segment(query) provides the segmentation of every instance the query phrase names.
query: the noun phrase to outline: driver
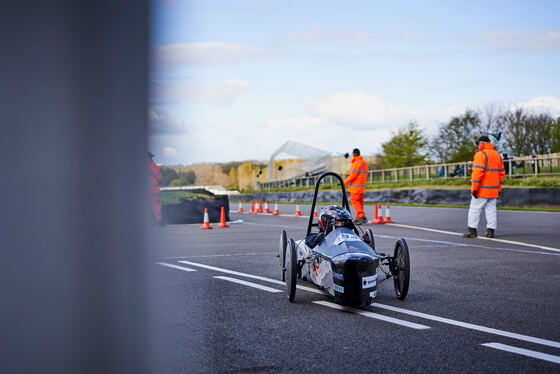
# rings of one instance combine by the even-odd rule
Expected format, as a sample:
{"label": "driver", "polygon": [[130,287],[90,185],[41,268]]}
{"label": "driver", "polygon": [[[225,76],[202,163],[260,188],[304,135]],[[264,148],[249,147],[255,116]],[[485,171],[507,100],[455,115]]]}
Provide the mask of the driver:
{"label": "driver", "polygon": [[305,240],[306,245],[310,248],[313,248],[324,240],[324,237],[334,230],[341,227],[346,227],[350,229],[354,228],[350,212],[346,209],[337,205],[329,205],[321,210],[319,217],[319,233],[315,233],[308,236]]}

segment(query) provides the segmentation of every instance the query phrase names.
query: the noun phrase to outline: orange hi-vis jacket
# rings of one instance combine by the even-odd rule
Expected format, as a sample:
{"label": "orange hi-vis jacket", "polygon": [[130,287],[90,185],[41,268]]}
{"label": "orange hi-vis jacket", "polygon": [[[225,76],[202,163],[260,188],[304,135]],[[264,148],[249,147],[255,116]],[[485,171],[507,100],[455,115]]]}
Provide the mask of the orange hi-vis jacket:
{"label": "orange hi-vis jacket", "polygon": [[160,192],[159,183],[161,182],[162,178],[162,174],[160,170],[154,161],[150,160],[149,169],[150,172],[148,182],[149,182],[150,190],[151,193]]}
{"label": "orange hi-vis jacket", "polygon": [[351,170],[348,176],[344,181],[344,185],[348,185],[348,191],[351,193],[365,193],[365,189],[367,180],[368,165],[361,155],[353,158],[352,163]]}
{"label": "orange hi-vis jacket", "polygon": [[474,157],[471,180],[471,192],[477,191],[477,197],[486,198],[498,198],[501,191],[503,182],[505,175],[505,171],[502,157],[498,152],[494,150],[494,146],[490,143],[484,143]]}

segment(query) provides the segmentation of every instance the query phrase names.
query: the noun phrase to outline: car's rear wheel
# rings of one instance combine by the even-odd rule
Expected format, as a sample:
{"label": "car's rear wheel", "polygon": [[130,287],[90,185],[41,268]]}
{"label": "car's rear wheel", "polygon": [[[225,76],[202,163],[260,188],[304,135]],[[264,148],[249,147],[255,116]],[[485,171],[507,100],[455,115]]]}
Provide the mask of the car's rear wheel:
{"label": "car's rear wheel", "polygon": [[286,281],[286,289],[288,296],[289,301],[292,303],[295,297],[297,277],[297,261],[296,246],[294,240],[290,239],[287,246],[285,263],[286,267],[286,273],[285,271]]}
{"label": "car's rear wheel", "polygon": [[408,246],[405,240],[402,238],[397,241],[395,245],[393,261],[394,261],[393,276],[395,292],[398,299],[403,300],[406,298],[409,289],[410,277],[410,262]]}
{"label": "car's rear wheel", "polygon": [[375,251],[374,235],[373,234],[372,230],[368,228],[363,236],[364,241]]}
{"label": "car's rear wheel", "polygon": [[286,265],[285,261],[286,259],[287,237],[286,231],[282,230],[280,239],[279,248],[279,258],[281,269],[281,280],[285,282],[285,277]]}

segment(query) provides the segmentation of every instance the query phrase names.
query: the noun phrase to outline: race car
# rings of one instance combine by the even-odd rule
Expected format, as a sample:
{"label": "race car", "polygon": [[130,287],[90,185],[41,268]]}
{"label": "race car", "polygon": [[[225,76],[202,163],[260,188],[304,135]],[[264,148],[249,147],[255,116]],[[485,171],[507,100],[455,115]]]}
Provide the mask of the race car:
{"label": "race car", "polygon": [[[295,298],[297,279],[312,282],[332,296],[337,303],[350,306],[369,306],[377,296],[377,285],[392,277],[397,299],[404,300],[408,292],[410,280],[410,264],[408,246],[403,237],[395,243],[393,257],[376,251],[373,233],[369,228],[364,232],[360,232],[349,211],[348,201],[342,178],[334,172],[326,172],[321,175],[316,182],[311,211],[314,213],[320,184],[324,178],[330,176],[338,179],[342,190],[342,206],[332,205],[322,208],[318,222],[313,223],[313,214],[310,214],[306,237],[298,240],[288,239],[285,231],[281,231],[279,254],[281,269],[281,280],[285,281],[289,301],[293,302]],[[316,227],[318,231],[312,231]]]}

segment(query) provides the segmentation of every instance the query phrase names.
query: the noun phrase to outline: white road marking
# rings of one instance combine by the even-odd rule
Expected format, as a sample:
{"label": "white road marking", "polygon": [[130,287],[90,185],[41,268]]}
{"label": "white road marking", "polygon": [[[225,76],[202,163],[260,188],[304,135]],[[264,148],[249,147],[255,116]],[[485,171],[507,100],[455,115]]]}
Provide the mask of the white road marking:
{"label": "white road marking", "polygon": [[394,318],[371,312],[353,308],[344,306],[337,304],[329,302],[323,301],[313,301],[313,303],[344,311],[353,313],[361,315],[370,318],[376,319],[410,328],[417,329],[428,329],[431,327],[423,325],[410,322]]}
{"label": "white road marking", "polygon": [[[412,241],[418,241],[423,242],[436,243],[453,247],[466,247],[488,249],[492,250],[505,251],[524,253],[544,255],[555,256],[560,256],[560,253],[552,252],[546,252],[531,250],[526,250],[509,248],[493,247],[481,245],[451,242],[436,240],[415,238],[413,237],[408,237],[405,239]],[[380,238],[399,239],[401,236],[395,236],[375,234],[375,238]],[[421,248],[422,246],[415,245],[414,248]],[[434,246],[430,246],[430,248],[436,248],[435,244]],[[484,238],[488,240],[492,240],[493,239]]]}
{"label": "white road marking", "polygon": [[[225,273],[250,278],[281,285],[285,285],[285,282],[269,278],[254,275],[246,273],[239,272],[217,267],[186,261],[183,260],[178,262],[187,264],[192,266],[196,266],[204,268],[211,270]],[[297,288],[303,290],[310,292],[321,294],[326,294],[321,290],[317,289],[300,285],[296,285]]]}
{"label": "white road marking", "polygon": [[[503,239],[495,238],[477,237],[477,239],[487,240],[491,241],[524,246],[541,249],[560,253],[560,249],[556,248],[527,243],[522,242]],[[387,225],[389,225],[406,228],[415,229],[432,232],[445,234],[458,236],[462,236],[462,233],[459,233],[443,230],[434,229],[416,226],[400,224],[392,223]],[[454,243],[454,245],[466,246],[469,244],[458,243]],[[280,216],[294,216],[287,214],[280,214]],[[301,216],[304,218],[309,218],[309,216]],[[288,226],[283,226],[277,225],[280,227],[290,227]],[[266,215],[271,215],[269,214],[263,214]]]}
{"label": "white road marking", "polygon": [[252,214],[256,216],[270,216],[275,217],[279,216],[284,217],[294,217],[305,218],[309,218],[309,216],[304,215],[300,216],[296,216],[293,214],[282,214],[274,215],[271,213],[254,213],[244,212],[240,213],[236,211],[234,212],[230,211],[230,215],[231,213],[242,214]]}
{"label": "white road marking", "polygon": [[240,284],[251,287],[270,292],[275,293],[284,292],[284,291],[269,287],[246,281],[234,278],[223,276],[214,276],[214,278],[225,280],[231,282]]}
{"label": "white road marking", "polygon": [[[559,256],[560,252],[544,252],[531,250],[527,250],[508,248],[492,247],[468,243],[461,243],[427,239],[407,237],[406,240],[434,243],[456,247],[470,247],[488,249],[493,250],[514,252],[544,255],[555,256]],[[275,225],[250,222],[242,222],[246,224],[258,226],[277,227],[295,229],[301,230],[301,227],[282,225]],[[384,235],[376,234],[375,237],[380,238],[399,239],[400,237],[388,235]],[[463,235],[461,234],[438,230],[424,229],[428,231],[433,231],[456,235]],[[520,245],[527,245],[520,242],[513,242],[513,244]],[[488,240],[495,240],[497,239],[482,238]],[[414,246],[414,248],[421,248],[421,246]],[[418,227],[409,226],[416,229]],[[434,248],[437,246],[433,246],[430,248]],[[527,246],[533,246],[532,244]],[[392,250],[392,247],[388,248]],[[381,247],[377,249],[382,249]]]}
{"label": "white road marking", "polygon": [[469,329],[506,337],[552,347],[560,348],[560,342],[553,341],[510,332],[474,324],[453,320],[451,319],[414,311],[383,304],[374,303],[370,306],[393,311],[426,319]]}
{"label": "white road marking", "polygon": [[285,228],[298,229],[303,231],[302,227],[298,226],[279,225],[273,224],[265,224],[253,222],[243,222],[243,224],[248,225],[262,226],[271,227],[276,227]]}
{"label": "white road marking", "polygon": [[193,266],[199,267],[228,274],[236,275],[259,280],[276,284],[284,285],[285,283],[281,281],[255,275],[239,272],[226,269],[207,265],[188,261],[184,260],[178,261],[178,262]]}
{"label": "white road marking", "polygon": [[164,266],[181,270],[188,272],[193,272],[197,270],[193,269],[192,269],[179,266],[171,264],[160,262],[156,263],[163,266]]}
{"label": "white road marking", "polygon": [[[374,303],[370,306],[410,315],[430,320],[457,326],[469,329],[506,337],[552,347],[560,348],[560,342],[553,341],[505,331],[488,327],[454,320],[447,318],[437,316],[405,309],[383,304]],[[216,271],[260,280],[276,284],[285,285],[285,283],[278,280],[230,270],[192,262],[188,261],[179,261],[179,262]],[[324,295],[326,293],[318,289],[297,285],[297,288],[303,290]]]}
{"label": "white road marking", "polygon": [[[560,249],[533,244],[509,240],[495,238],[477,237],[479,239],[505,243],[523,246],[536,248],[556,252],[560,252]],[[388,224],[390,225],[399,227],[415,229],[432,232],[447,234],[451,235],[462,236],[462,233],[457,233],[448,231],[432,229],[428,228],[408,225],[400,224],[396,224]]]}
{"label": "white road marking", "polygon": [[225,257],[247,256],[262,255],[278,254],[278,251],[274,251],[272,252],[258,252],[244,253],[218,254],[198,255],[182,256],[168,257],[164,257],[161,259],[170,260],[175,260],[193,258],[202,258]]}
{"label": "white road marking", "polygon": [[488,347],[513,353],[525,356],[539,359],[555,363],[560,364],[560,356],[551,355],[540,352],[524,349],[503,344],[499,343],[486,343],[481,345]]}

